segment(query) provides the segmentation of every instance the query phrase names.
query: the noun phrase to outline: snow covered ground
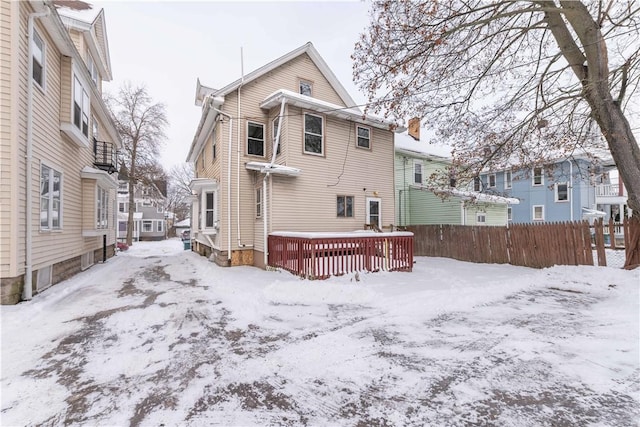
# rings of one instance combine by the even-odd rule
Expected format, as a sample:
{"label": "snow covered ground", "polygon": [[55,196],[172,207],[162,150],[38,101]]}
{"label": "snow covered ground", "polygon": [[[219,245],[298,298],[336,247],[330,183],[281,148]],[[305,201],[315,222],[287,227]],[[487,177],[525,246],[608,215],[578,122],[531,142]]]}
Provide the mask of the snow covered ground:
{"label": "snow covered ground", "polygon": [[347,425],[379,426],[394,425],[636,425],[640,416],[639,293],[640,271],[593,267],[557,267],[539,270],[503,265],[471,264],[443,258],[418,258],[413,273],[383,273],[351,275],[323,281],[305,281],[284,272],[264,271],[251,267],[221,268],[193,253],[183,250],[179,239],[136,243],[129,251],[53,287],[26,303],[1,307],[1,425]]}

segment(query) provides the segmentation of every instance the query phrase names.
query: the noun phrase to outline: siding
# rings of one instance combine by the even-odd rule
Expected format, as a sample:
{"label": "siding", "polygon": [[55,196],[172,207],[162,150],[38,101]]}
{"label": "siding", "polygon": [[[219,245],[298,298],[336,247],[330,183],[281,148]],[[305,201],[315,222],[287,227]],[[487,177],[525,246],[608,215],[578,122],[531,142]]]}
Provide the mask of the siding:
{"label": "siding", "polygon": [[[503,226],[506,224],[507,214],[507,205],[490,204],[480,203],[476,204],[468,203],[466,207],[466,225],[476,225],[499,226]],[[486,223],[477,223],[477,212],[484,212],[486,215]]]}

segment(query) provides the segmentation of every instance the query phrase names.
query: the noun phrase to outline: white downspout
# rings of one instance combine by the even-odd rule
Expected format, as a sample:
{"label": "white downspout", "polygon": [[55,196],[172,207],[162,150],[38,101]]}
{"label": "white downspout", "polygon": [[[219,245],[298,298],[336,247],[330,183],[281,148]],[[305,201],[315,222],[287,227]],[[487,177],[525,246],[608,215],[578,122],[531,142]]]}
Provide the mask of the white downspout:
{"label": "white downspout", "polygon": [[228,255],[227,257],[230,262],[231,258],[231,202],[231,185],[232,163],[232,139],[233,121],[233,117],[227,114],[216,108],[213,108],[215,111],[229,119],[228,140],[228,163],[227,167],[228,171],[227,188],[227,231],[228,251]]}
{"label": "white downspout", "polygon": [[571,159],[568,159],[570,168],[570,180],[569,184],[570,192],[569,196],[570,200],[570,221],[574,221],[574,210],[573,183],[573,167]]}
{"label": "white downspout", "polygon": [[33,44],[34,21],[36,18],[47,17],[50,13],[50,9],[45,10],[47,11],[28,14],[28,74],[27,78],[26,133],[25,177],[26,193],[26,215],[25,219],[26,223],[25,248],[25,271],[22,300],[32,300],[32,220],[33,216],[32,209],[32,157],[33,149],[32,145],[33,133],[33,62],[32,58],[33,54],[32,42]]}
{"label": "white downspout", "polygon": [[[265,268],[268,264],[268,211],[271,205],[270,200],[271,196],[271,192],[269,192],[269,198],[267,198],[267,180],[270,176],[270,172],[267,172],[263,180],[264,217],[263,220],[263,247],[264,262]],[[283,121],[284,111],[286,102],[286,98],[283,97],[281,104],[278,129],[276,134],[273,148],[272,159],[269,168],[273,167],[276,159],[277,148],[278,148]]]}

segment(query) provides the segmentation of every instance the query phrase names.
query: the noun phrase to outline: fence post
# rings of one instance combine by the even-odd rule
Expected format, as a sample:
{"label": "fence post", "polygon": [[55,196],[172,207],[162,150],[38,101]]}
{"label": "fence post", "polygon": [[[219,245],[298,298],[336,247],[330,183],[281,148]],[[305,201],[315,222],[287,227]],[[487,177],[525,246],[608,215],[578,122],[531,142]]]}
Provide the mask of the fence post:
{"label": "fence post", "polygon": [[595,243],[597,254],[598,262],[598,266],[606,266],[606,259],[604,239],[603,220],[601,217],[594,222]]}
{"label": "fence post", "polygon": [[615,236],[615,228],[613,218],[611,218],[610,217],[608,226],[609,228],[610,241],[610,245],[611,249],[616,249]]}

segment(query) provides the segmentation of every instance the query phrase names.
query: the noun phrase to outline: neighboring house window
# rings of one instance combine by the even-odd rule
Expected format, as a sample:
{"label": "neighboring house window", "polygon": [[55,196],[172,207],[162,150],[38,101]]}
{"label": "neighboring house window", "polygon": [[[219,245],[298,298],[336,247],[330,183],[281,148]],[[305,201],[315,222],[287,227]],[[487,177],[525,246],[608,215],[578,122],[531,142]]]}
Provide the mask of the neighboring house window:
{"label": "neighboring house window", "polygon": [[306,153],[323,155],[323,117],[307,113],[304,113],[304,152]]}
{"label": "neighboring house window", "polygon": [[264,156],[264,125],[259,123],[248,122],[247,135],[247,152],[249,155]]}
{"label": "neighboring house window", "polygon": [[[276,117],[272,122],[272,127],[273,143],[275,146],[276,138],[278,136],[279,122],[280,117]],[[280,136],[280,140],[276,151],[276,155],[280,154],[282,142],[281,134]]]}
{"label": "neighboring house window", "polygon": [[543,185],[544,181],[543,176],[543,168],[541,167],[535,167],[533,168],[532,181],[532,185],[537,186]]}
{"label": "neighboring house window", "polygon": [[217,157],[217,145],[215,141],[215,139],[212,143],[212,158],[214,161]]}
{"label": "neighboring house window", "polygon": [[491,189],[492,188],[496,187],[496,175],[494,174],[490,174],[488,177],[488,185]]}
{"label": "neighboring house window", "polygon": [[417,184],[422,184],[423,180],[422,162],[417,160],[414,160],[414,183]]}
{"label": "neighboring house window", "polygon": [[119,212],[125,213],[128,212],[126,208],[127,204],[126,202],[119,202],[118,207]]}
{"label": "neighboring house window", "polygon": [[148,220],[144,220],[143,223],[143,232],[152,232],[153,228],[152,225],[152,221]]}
{"label": "neighboring house window", "polygon": [[40,194],[40,219],[41,229],[46,230],[61,229],[62,225],[61,219],[62,215],[61,197],[62,193],[62,173],[42,164],[41,167]]}
{"label": "neighboring house window", "polygon": [[157,232],[163,232],[163,221],[157,221]]}
{"label": "neighboring house window", "polygon": [[300,94],[308,96],[312,96],[312,83],[308,81],[300,80],[299,85],[299,92]]}
{"label": "neighboring house window", "polygon": [[511,189],[512,187],[512,173],[509,169],[509,171],[505,171],[505,189]]}
{"label": "neighboring house window", "polygon": [[508,206],[510,207],[507,207],[507,217],[508,221],[512,221],[513,217],[512,219],[512,207]]}
{"label": "neighboring house window", "polygon": [[370,128],[356,125],[357,137],[357,147],[362,148],[369,149],[371,148],[370,133],[371,132]]}
{"label": "neighboring house window", "polygon": [[481,191],[482,186],[481,179],[480,177],[474,177],[473,189],[477,192]]}
{"label": "neighboring house window", "polygon": [[98,186],[97,191],[97,206],[96,213],[97,211],[96,226],[97,229],[108,229],[108,191]]}
{"label": "neighboring house window", "polygon": [[215,192],[204,192],[204,228],[214,228],[215,214]]}
{"label": "neighboring house window", "polygon": [[354,196],[337,196],[337,217],[353,217],[353,206]]}
{"label": "neighboring house window", "polygon": [[476,221],[478,224],[482,224],[486,223],[486,213],[484,212],[477,212],[476,215]]}
{"label": "neighboring house window", "polygon": [[564,182],[560,183],[556,183],[555,186],[555,200],[556,202],[560,202],[569,201],[569,197],[568,186],[567,182]]}
{"label": "neighboring house window", "polygon": [[262,190],[263,189],[260,188],[256,189],[256,217],[259,218],[262,216]]}
{"label": "neighboring house window", "polygon": [[89,73],[92,79],[97,86],[98,83],[98,77],[99,75],[97,67],[90,53],[87,53],[87,67],[89,71]]}
{"label": "neighboring house window", "polygon": [[45,46],[44,42],[37,32],[33,29],[32,40],[32,50],[33,54],[32,58],[33,70],[32,76],[34,81],[41,87],[44,88],[45,74]]}
{"label": "neighboring house window", "polygon": [[536,221],[543,221],[544,219],[544,205],[534,205],[533,208],[533,220]]}
{"label": "neighboring house window", "polygon": [[73,124],[81,131],[84,136],[88,137],[89,118],[90,108],[89,98],[87,93],[79,79],[74,75],[74,91],[73,114]]}

